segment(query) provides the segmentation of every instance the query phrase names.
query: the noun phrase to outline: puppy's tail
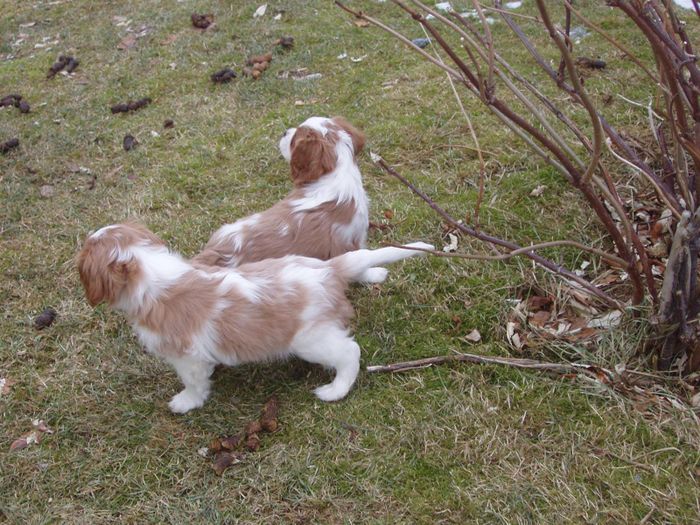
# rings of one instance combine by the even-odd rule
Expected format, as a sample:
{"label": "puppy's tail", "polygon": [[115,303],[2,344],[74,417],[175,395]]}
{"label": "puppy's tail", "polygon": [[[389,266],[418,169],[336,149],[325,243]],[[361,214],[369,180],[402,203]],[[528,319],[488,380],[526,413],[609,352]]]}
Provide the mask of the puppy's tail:
{"label": "puppy's tail", "polygon": [[362,249],[346,253],[334,258],[329,261],[334,270],[350,282],[357,282],[376,283],[383,282],[389,272],[381,266],[402,260],[407,258],[426,255],[426,252],[409,248],[415,248],[427,250],[433,250],[434,246],[421,242],[404,245],[408,249],[396,247],[389,247],[372,250]]}

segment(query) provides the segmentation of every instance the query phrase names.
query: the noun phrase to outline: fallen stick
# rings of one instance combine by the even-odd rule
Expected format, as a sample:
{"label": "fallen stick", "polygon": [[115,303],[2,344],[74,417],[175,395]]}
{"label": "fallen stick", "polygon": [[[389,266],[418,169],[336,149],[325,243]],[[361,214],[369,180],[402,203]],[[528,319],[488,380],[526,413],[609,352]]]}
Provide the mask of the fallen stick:
{"label": "fallen stick", "polygon": [[486,356],[466,353],[459,353],[452,355],[432,357],[411,361],[395,363],[387,365],[374,365],[365,367],[368,373],[385,372],[398,372],[428,367],[433,365],[454,362],[470,362],[480,364],[496,364],[525,369],[539,370],[561,374],[574,374],[585,373],[605,382],[612,380],[613,374],[608,370],[592,365],[570,363],[566,364],[545,362],[530,359]]}

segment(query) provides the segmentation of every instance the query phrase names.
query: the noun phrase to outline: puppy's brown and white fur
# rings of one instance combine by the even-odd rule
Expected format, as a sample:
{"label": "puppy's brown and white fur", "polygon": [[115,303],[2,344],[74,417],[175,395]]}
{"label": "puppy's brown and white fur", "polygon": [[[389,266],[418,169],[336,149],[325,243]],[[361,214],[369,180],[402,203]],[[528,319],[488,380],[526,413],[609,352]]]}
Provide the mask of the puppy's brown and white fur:
{"label": "puppy's brown and white fur", "polygon": [[[293,355],[334,369],[336,374],[332,382],[314,390],[321,400],[331,401],[343,398],[351,388],[359,371],[360,349],[349,333],[348,322],[354,310],[344,294],[348,284],[368,274],[378,283],[386,278],[387,270],[378,266],[420,254],[420,251],[392,248],[353,251],[326,261],[299,256],[291,256],[242,265],[235,269],[206,270],[197,267],[169,250],[161,240],[144,227],[132,224],[120,224],[102,228],[87,239],[77,259],[80,276],[89,302],[93,305],[105,302],[113,308],[124,312],[147,350],[162,357],[174,366],[185,387],[168,404],[173,412],[183,413],[203,405],[210,393],[210,376],[216,364],[234,365]],[[431,248],[425,243],[416,243],[408,246]]]}
{"label": "puppy's brown and white fur", "polygon": [[287,129],[279,144],[281,153],[290,164],[294,188],[288,196],[269,209],[223,226],[213,234],[203,251],[192,260],[198,265],[235,267],[240,264],[293,254],[326,260],[346,252],[364,247],[368,228],[368,203],[356,157],[364,146],[365,136],[342,117],[331,118],[311,117],[297,128]]}

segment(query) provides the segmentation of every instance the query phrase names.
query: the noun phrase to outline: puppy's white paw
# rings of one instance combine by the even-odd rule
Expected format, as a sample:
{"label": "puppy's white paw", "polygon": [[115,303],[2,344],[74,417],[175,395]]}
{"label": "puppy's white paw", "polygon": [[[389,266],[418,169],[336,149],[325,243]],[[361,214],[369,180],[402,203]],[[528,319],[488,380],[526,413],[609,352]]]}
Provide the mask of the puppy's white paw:
{"label": "puppy's white paw", "polygon": [[387,277],[389,272],[386,268],[377,267],[366,269],[358,281],[369,284],[376,283],[381,283],[385,281]]}
{"label": "puppy's white paw", "polygon": [[433,250],[436,248],[432,245],[427,243],[421,242],[413,242],[415,243],[410,243],[405,246],[412,248],[417,248],[427,250]]}
{"label": "puppy's white paw", "polygon": [[343,398],[348,394],[348,390],[338,388],[338,386],[332,383],[316,388],[314,391],[315,395],[320,399],[327,402],[337,401]]}
{"label": "puppy's white paw", "polygon": [[183,414],[193,409],[201,407],[206,400],[206,397],[202,396],[191,390],[185,389],[173,397],[169,403],[169,407],[173,413]]}

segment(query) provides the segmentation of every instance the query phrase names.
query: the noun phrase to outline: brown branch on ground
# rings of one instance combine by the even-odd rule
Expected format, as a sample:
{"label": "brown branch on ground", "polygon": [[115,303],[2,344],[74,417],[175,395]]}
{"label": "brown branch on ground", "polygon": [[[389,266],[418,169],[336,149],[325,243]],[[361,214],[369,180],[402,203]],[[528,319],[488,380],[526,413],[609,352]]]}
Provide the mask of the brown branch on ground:
{"label": "brown branch on ground", "polygon": [[455,362],[469,362],[479,364],[495,364],[524,369],[535,370],[559,374],[586,374],[608,384],[613,378],[613,372],[597,366],[574,363],[554,363],[521,358],[486,356],[467,353],[456,353],[452,355],[431,357],[411,361],[394,363],[387,365],[370,365],[365,368],[368,373],[374,373],[399,372],[424,368],[434,365]]}

